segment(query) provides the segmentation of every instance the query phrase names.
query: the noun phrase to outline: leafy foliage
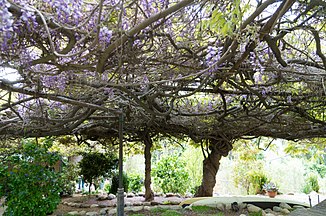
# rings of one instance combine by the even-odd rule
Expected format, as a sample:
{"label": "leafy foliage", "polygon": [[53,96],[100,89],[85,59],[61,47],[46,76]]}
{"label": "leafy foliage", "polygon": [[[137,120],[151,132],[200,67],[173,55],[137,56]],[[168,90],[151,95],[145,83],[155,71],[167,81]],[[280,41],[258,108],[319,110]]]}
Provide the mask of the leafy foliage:
{"label": "leafy foliage", "polygon": [[38,215],[42,216],[52,212],[60,202],[61,183],[59,179],[59,173],[55,172],[52,167],[60,158],[58,154],[49,152],[48,151],[52,141],[48,139],[43,144],[38,144],[32,140],[25,140],[21,150],[2,159],[2,165],[0,168],[0,197],[5,196],[5,204],[7,208],[4,215],[19,215],[23,216]]}
{"label": "leafy foliage", "polygon": [[63,169],[60,174],[61,186],[61,193],[64,195],[71,195],[75,192],[75,188],[76,182],[78,179],[79,174],[80,172],[79,168],[77,164],[70,163],[66,163],[63,167]]}
{"label": "leafy foliage", "polygon": [[108,193],[110,193],[111,187],[111,185],[107,183],[104,185],[104,191]]}
{"label": "leafy foliage", "polygon": [[308,168],[312,171],[318,173],[318,175],[322,178],[324,178],[326,175],[326,166],[325,164],[321,164],[315,163],[313,164]]}
{"label": "leafy foliage", "polygon": [[264,185],[268,182],[268,178],[264,172],[260,170],[261,171],[255,171],[255,170],[248,173],[249,177],[249,181],[251,185],[251,189],[254,194],[261,194],[264,188]]}
{"label": "leafy foliage", "polygon": [[165,193],[171,192],[174,193],[181,193],[181,194],[185,193],[188,188],[188,180],[189,176],[185,168],[185,162],[181,160],[179,156],[173,155],[169,155],[171,156],[164,157],[159,161],[157,163],[154,169],[153,170],[152,174],[154,178],[154,183],[158,186],[160,187],[164,194]]}
{"label": "leafy foliage", "polygon": [[313,191],[318,192],[319,192],[320,187],[319,185],[317,176],[313,174],[309,175],[306,179],[305,184],[302,189],[304,193],[308,194]]}
{"label": "leafy foliage", "polygon": [[[110,191],[109,192],[113,194],[117,194],[119,186],[119,173],[115,172],[112,178],[112,183],[110,189]],[[129,181],[128,177],[126,173],[123,173],[122,177],[123,183],[124,192],[128,192],[129,188]]]}
{"label": "leafy foliage", "polygon": [[87,153],[83,154],[83,159],[79,162],[80,172],[86,182],[90,183],[90,186],[94,183],[96,178],[101,177],[108,176],[112,175],[113,171],[117,168],[118,164],[118,160],[115,154],[111,153],[105,154],[97,152],[93,152],[91,153]]}
{"label": "leafy foliage", "polygon": [[131,191],[136,193],[141,191],[142,188],[144,184],[144,179],[140,176],[142,175],[136,174],[129,174],[128,177],[129,184],[128,189]]}

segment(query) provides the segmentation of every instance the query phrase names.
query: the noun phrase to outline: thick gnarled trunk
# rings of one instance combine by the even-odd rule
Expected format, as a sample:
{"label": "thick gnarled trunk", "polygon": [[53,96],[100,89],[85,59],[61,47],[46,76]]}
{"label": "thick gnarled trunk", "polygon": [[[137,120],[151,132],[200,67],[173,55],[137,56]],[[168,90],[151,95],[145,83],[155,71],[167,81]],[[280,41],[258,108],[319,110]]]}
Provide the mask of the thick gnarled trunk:
{"label": "thick gnarled trunk", "polygon": [[209,152],[207,151],[208,154],[203,161],[203,173],[202,182],[195,195],[197,197],[209,197],[213,195],[213,189],[216,183],[216,175],[220,165],[220,160],[223,156],[227,156],[228,152],[232,149],[232,145],[229,141],[221,140],[218,141],[214,140],[210,140],[209,145]]}
{"label": "thick gnarled trunk", "polygon": [[152,201],[154,198],[154,194],[151,188],[151,149],[153,144],[150,135],[147,133],[145,133],[143,137],[144,142],[145,146],[144,156],[145,158],[145,200],[148,201]]}
{"label": "thick gnarled trunk", "polygon": [[213,189],[216,183],[216,175],[219,168],[220,162],[219,162],[222,157],[222,155],[218,153],[219,152],[213,150],[204,160],[203,163],[203,173],[202,182],[196,194],[194,195],[197,197],[209,197],[213,195]]}

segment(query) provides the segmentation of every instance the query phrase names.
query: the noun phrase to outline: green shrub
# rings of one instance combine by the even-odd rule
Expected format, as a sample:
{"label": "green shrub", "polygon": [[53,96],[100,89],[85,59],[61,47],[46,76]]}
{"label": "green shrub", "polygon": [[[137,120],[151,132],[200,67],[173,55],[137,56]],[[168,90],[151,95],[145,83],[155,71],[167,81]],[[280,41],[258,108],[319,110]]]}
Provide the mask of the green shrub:
{"label": "green shrub", "polygon": [[[111,187],[109,192],[113,194],[117,194],[118,189],[119,185],[119,174],[118,172],[114,174],[112,178],[112,182]],[[123,174],[123,182],[124,192],[128,192],[128,186],[129,184],[128,177],[124,172]]]}
{"label": "green shrub", "polygon": [[111,185],[109,184],[105,184],[104,187],[104,191],[108,193],[109,193],[111,189]]}
{"label": "green shrub", "polygon": [[156,166],[153,170],[154,183],[162,189],[163,193],[167,193],[170,192],[175,193],[179,193],[183,194],[187,191],[188,187],[188,174],[186,171],[185,166],[185,162],[182,160],[177,156],[169,156],[162,158],[156,165]]}
{"label": "green shrub", "polygon": [[303,192],[307,194],[308,194],[313,191],[318,192],[319,192],[320,186],[319,188],[318,177],[316,175],[312,174],[305,180],[305,183],[303,187],[302,192]]}
{"label": "green shrub", "polygon": [[48,149],[52,143],[52,140],[46,139],[43,145],[39,145],[33,140],[27,140],[23,141],[22,149],[14,154],[9,155],[5,158],[2,158],[2,165],[0,169],[0,182],[2,186],[0,189],[0,197],[5,196],[5,205],[7,206],[4,215],[12,215],[27,216],[34,215],[41,216],[49,214],[55,210],[60,201],[61,182],[59,180],[59,173],[54,172],[53,165],[60,159],[59,154],[48,152]]}
{"label": "green shrub", "polygon": [[128,176],[129,183],[129,187],[128,189],[133,192],[137,193],[140,192],[144,184],[144,179],[138,174],[131,174],[129,175]]}

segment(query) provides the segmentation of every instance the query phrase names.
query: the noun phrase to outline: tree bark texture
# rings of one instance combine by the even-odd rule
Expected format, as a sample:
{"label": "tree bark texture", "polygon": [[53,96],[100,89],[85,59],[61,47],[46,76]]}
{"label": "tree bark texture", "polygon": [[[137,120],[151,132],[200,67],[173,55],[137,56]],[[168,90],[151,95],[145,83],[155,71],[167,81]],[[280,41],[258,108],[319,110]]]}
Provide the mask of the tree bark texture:
{"label": "tree bark texture", "polygon": [[145,146],[144,156],[145,158],[145,201],[152,201],[154,198],[154,194],[151,188],[151,149],[153,144],[150,135],[147,133],[145,133],[143,137],[143,139]]}
{"label": "tree bark texture", "polygon": [[197,197],[211,197],[213,194],[213,189],[216,183],[216,175],[220,165],[220,160],[223,156],[227,156],[228,152],[232,149],[232,146],[229,141],[218,141],[218,142],[214,140],[215,141],[210,141],[209,147],[210,151],[203,161],[203,173],[202,182],[195,195]]}

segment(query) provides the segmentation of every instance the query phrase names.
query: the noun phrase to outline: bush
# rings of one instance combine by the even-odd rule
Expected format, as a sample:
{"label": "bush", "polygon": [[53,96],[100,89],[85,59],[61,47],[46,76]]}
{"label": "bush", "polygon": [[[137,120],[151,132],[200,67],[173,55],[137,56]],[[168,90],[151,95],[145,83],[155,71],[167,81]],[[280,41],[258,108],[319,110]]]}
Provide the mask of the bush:
{"label": "bush", "polygon": [[128,189],[133,192],[136,193],[140,192],[144,184],[144,179],[138,174],[131,174],[129,175],[128,176],[129,183],[129,187]]}
{"label": "bush", "polygon": [[52,141],[48,140],[43,145],[39,145],[35,142],[27,139],[22,146],[22,150],[8,156],[2,160],[2,165],[0,169],[0,182],[2,186],[0,189],[0,197],[5,196],[5,204],[7,208],[4,215],[16,215],[25,216],[35,215],[42,216],[52,212],[55,210],[60,201],[61,182],[59,180],[59,173],[56,173],[52,167],[60,158],[58,154],[47,152]]}
{"label": "bush", "polygon": [[175,193],[179,193],[183,194],[187,191],[188,187],[188,180],[189,176],[185,168],[185,162],[182,160],[177,156],[169,156],[164,158],[163,158],[157,163],[155,168],[153,169],[154,183],[162,189],[163,193],[167,193],[170,192]]}
{"label": "bush", "polygon": [[[119,176],[118,171],[112,178],[112,182],[110,190],[110,193],[115,194],[117,194],[118,189],[119,185]],[[128,192],[128,186],[129,184],[128,177],[124,172],[123,174],[123,182],[124,192]]]}
{"label": "bush", "polygon": [[318,177],[316,175],[312,174],[306,179],[306,180],[302,190],[304,193],[308,194],[313,191],[318,192],[319,192],[320,186],[319,188]]}

